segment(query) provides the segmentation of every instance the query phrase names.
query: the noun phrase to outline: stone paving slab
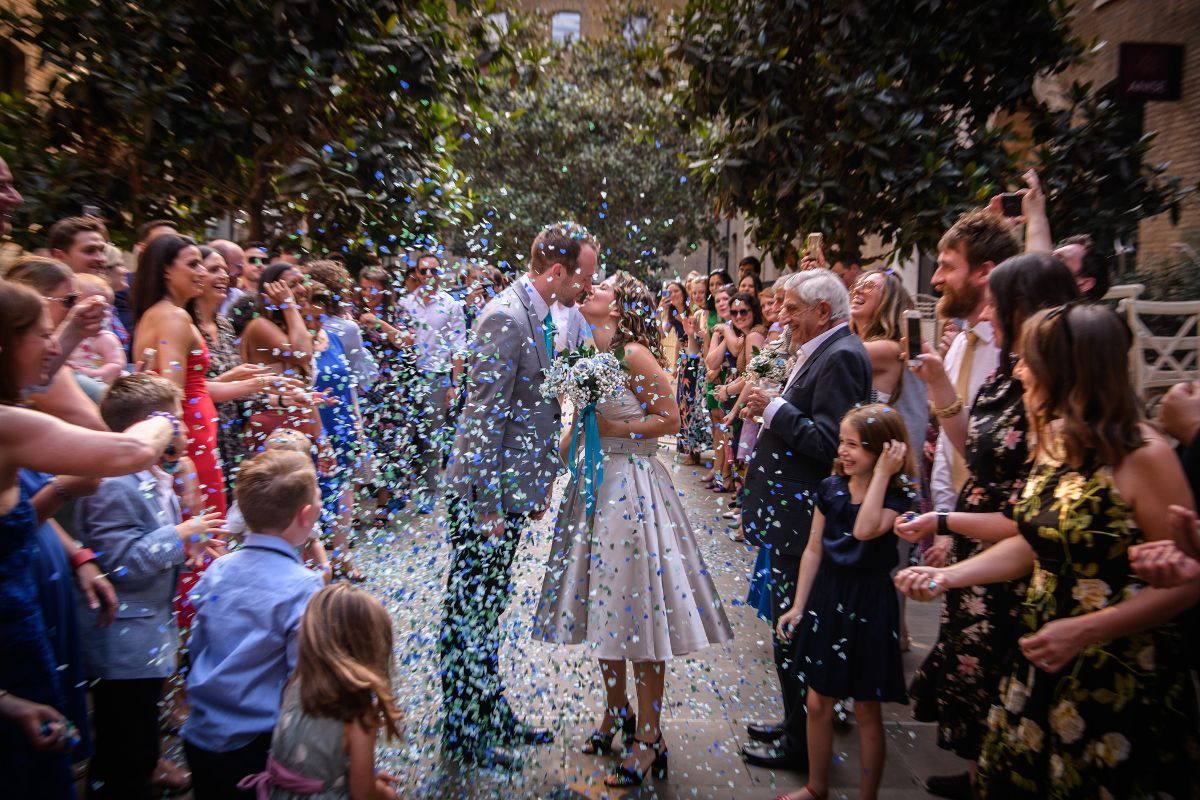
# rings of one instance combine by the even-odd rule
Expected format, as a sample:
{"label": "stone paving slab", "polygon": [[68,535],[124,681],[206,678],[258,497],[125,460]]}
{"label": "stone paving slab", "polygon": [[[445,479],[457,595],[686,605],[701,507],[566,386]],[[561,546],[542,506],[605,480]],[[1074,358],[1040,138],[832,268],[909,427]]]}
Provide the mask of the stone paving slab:
{"label": "stone paving slab", "polygon": [[[744,602],[755,552],[727,538],[727,521],[721,516],[730,495],[716,495],[700,487],[700,468],[680,464],[672,452],[659,454],[673,470],[678,491],[701,540],[701,548],[736,634],[733,643],[669,663],[662,727],[671,753],[669,780],[626,791],[604,788],[603,778],[619,756],[585,756],[577,751],[597,721],[604,702],[597,668],[584,649],[533,642],[528,635],[550,545],[550,519],[541,520],[526,532],[514,566],[515,594],[503,622],[502,668],[510,701],[520,716],[556,731],[554,745],[524,749],[525,767],[517,773],[461,769],[440,761],[435,647],[447,550],[442,507],[433,515],[404,517],[395,533],[360,547],[357,557],[370,577],[366,586],[383,600],[396,621],[399,697],[409,723],[405,740],[385,748],[379,765],[402,777],[404,798],[520,798],[661,800],[720,798],[770,799],[804,784],[804,774],[748,767],[738,755],[746,722],[777,719],[781,714],[768,628]],[[889,748],[882,797],[903,799],[929,797],[921,788],[920,776],[959,769],[960,761],[936,747],[933,726],[913,722],[905,705],[884,705]],[[858,736],[852,728],[836,732],[832,798],[857,798]],[[903,656],[907,675],[920,663],[936,636],[938,608],[928,604],[910,604],[907,615],[914,647]],[[631,671],[629,697],[634,700]]]}

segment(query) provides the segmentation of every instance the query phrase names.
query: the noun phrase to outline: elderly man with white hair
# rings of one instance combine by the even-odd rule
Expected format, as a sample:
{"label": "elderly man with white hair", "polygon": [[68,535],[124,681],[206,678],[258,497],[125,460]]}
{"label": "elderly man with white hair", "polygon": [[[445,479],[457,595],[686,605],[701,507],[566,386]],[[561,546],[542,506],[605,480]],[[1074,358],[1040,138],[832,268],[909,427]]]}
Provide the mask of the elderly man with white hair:
{"label": "elderly man with white hair", "polygon": [[[808,541],[818,485],[830,473],[837,451],[841,418],[856,404],[869,402],[872,383],[872,365],[862,342],[849,330],[849,297],[845,286],[836,274],[826,269],[815,269],[788,276],[779,321],[789,327],[793,342],[800,347],[790,376],[779,397],[770,398],[762,389],[752,390],[746,400],[747,414],[762,415],[763,425],[746,475],[743,524],[747,542],[770,549],[772,628],[792,604],[802,556]],[[806,716],[803,679],[793,660],[796,643],[775,638],[774,653],[784,704],[784,722],[748,725],[748,733],[753,740],[742,748],[742,756],[751,764],[773,768],[807,769]]]}

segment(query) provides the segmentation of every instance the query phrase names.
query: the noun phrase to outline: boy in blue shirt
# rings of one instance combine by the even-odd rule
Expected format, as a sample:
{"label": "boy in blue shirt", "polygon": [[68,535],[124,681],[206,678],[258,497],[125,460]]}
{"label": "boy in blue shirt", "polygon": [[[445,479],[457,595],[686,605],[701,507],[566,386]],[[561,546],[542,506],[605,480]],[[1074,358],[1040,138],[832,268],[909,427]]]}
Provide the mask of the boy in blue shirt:
{"label": "boy in blue shirt", "polygon": [[308,455],[271,449],[241,464],[234,491],[248,528],[242,549],[214,561],[190,593],[197,610],[189,647],[191,666],[186,683],[191,712],[182,732],[196,800],[253,797],[253,793],[236,789],[241,778],[264,770],[284,687],[296,664],[299,621],[310,598],[324,585],[321,576],[305,568],[298,554],[320,514],[321,504],[315,471]]}

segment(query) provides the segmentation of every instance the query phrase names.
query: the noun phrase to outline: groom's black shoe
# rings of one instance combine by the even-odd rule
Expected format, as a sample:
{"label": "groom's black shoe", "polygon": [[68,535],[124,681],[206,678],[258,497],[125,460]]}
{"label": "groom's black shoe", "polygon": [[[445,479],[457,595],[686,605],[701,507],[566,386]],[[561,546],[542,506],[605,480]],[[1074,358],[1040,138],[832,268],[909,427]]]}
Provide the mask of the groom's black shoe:
{"label": "groom's black shoe", "polygon": [[503,720],[494,732],[495,740],[507,745],[525,745],[536,744],[541,745],[553,743],[554,735],[549,729],[537,727],[518,720],[514,715]]}
{"label": "groom's black shoe", "polygon": [[784,728],[782,723],[749,723],[746,728],[747,732],[751,739],[762,742],[774,743],[784,735]]}
{"label": "groom's black shoe", "polygon": [[742,746],[741,754],[744,760],[751,765],[775,769],[785,769],[803,772],[808,771],[808,760],[806,751],[793,752],[779,745],[760,742],[750,742]]}
{"label": "groom's black shoe", "polygon": [[514,770],[519,768],[519,761],[515,755],[503,748],[491,746],[465,745],[452,744],[444,741],[442,749],[443,757],[459,763],[465,766],[487,769],[497,769]]}

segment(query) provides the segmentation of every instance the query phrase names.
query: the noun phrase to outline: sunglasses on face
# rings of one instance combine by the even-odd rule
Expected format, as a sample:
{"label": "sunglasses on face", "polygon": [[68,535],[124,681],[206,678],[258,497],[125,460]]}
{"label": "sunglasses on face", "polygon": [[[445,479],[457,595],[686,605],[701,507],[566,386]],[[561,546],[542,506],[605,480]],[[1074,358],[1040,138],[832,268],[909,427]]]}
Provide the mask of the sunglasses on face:
{"label": "sunglasses on face", "polygon": [[420,275],[428,277],[436,274],[436,269],[432,268],[421,268],[417,270]]}
{"label": "sunglasses on face", "polygon": [[63,297],[44,297],[45,300],[60,303],[68,310],[74,307],[81,296],[78,292],[72,292]]}
{"label": "sunglasses on face", "polygon": [[254,256],[247,258],[248,263],[261,266],[268,264],[268,259],[265,257]]}
{"label": "sunglasses on face", "polygon": [[742,308],[744,309],[735,309],[731,311],[731,316],[751,316],[753,312],[749,309]]}

